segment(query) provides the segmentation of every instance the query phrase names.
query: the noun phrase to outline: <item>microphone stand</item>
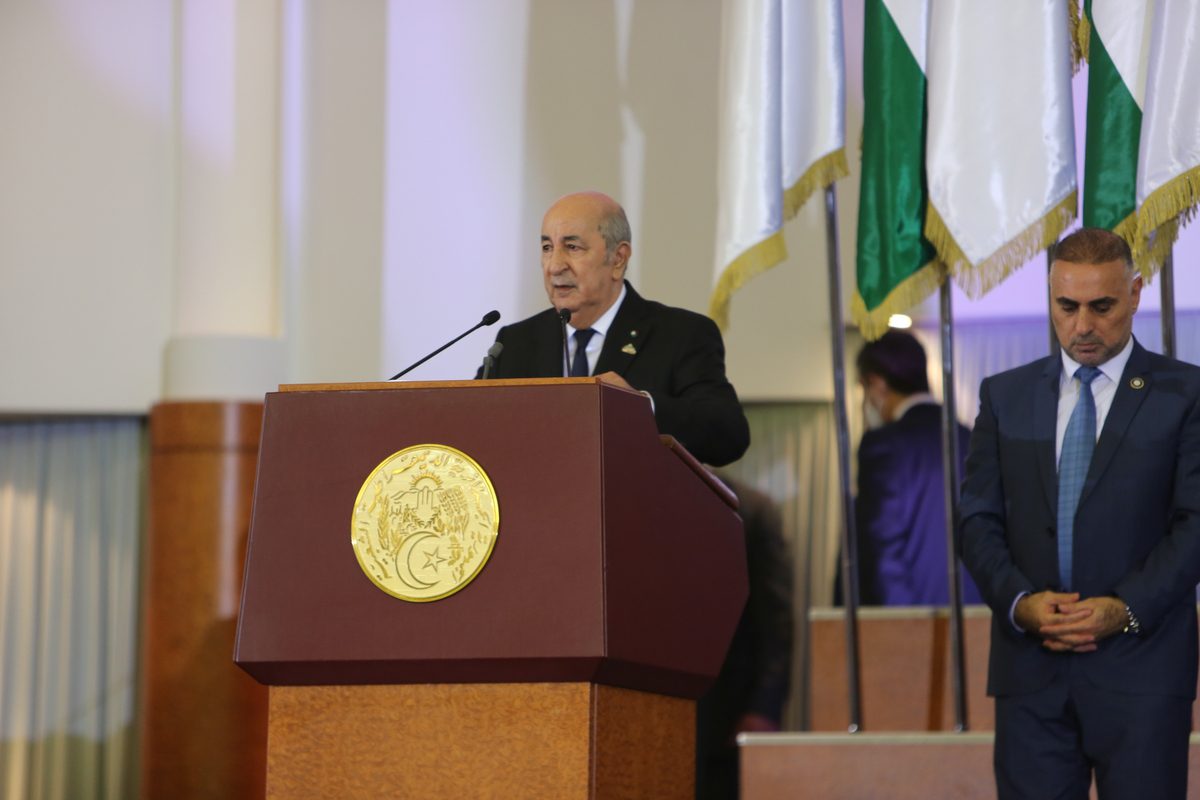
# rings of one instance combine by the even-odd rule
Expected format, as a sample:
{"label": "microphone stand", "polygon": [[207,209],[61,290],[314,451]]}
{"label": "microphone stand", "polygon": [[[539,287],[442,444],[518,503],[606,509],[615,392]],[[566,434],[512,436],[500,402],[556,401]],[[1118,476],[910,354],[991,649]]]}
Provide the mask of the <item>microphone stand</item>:
{"label": "microphone stand", "polygon": [[471,328],[418,361],[389,378],[388,381],[394,381],[406,374],[476,330],[482,327],[493,324],[501,317],[498,311],[493,310],[484,316],[482,320]]}
{"label": "microphone stand", "polygon": [[568,343],[567,325],[572,315],[572,310],[564,308],[559,310],[558,314],[561,324],[563,352],[563,377],[570,377],[570,363]]}

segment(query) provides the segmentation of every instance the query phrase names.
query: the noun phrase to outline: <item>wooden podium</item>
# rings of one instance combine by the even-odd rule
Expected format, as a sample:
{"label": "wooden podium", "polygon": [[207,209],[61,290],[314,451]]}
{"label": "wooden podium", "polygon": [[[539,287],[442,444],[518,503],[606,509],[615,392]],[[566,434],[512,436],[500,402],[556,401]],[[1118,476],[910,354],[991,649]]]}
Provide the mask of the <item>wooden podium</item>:
{"label": "wooden podium", "polygon": [[[669,437],[659,438],[645,397],[590,379],[286,386],[267,396],[235,656],[239,666],[270,688],[267,797],[693,797],[694,703],[718,672],[747,595],[745,548],[732,496]],[[377,465],[401,449],[422,444],[447,445],[468,455],[490,476],[499,505],[499,530],[491,556],[475,580],[456,593],[434,602],[405,602],[376,587],[359,566],[350,538],[357,493]]]}

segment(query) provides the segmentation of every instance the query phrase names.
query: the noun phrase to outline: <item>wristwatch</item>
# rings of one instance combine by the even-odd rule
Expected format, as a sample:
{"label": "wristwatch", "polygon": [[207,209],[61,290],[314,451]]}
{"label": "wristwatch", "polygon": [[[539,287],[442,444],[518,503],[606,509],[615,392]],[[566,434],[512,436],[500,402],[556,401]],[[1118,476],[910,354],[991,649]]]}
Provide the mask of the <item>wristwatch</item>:
{"label": "wristwatch", "polygon": [[1126,623],[1122,631],[1122,633],[1136,635],[1140,634],[1141,630],[1140,622],[1130,607],[1127,604],[1124,606],[1126,615]]}

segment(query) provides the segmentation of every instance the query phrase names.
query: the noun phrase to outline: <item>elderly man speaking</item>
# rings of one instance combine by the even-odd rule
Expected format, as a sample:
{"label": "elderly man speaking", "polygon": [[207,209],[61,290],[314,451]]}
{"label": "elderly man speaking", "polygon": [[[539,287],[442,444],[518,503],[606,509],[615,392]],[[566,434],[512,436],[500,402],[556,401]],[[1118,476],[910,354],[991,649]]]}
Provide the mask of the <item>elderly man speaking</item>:
{"label": "elderly man speaking", "polygon": [[[749,428],[735,391],[725,376],[723,340],[715,324],[705,316],[641,298],[624,276],[632,252],[630,227],[623,209],[612,198],[594,191],[563,196],[545,213],[541,231],[541,258],[544,284],[552,308],[501,329],[496,339],[503,347],[489,376],[495,378],[550,377],[604,375],[608,380],[647,394],[660,432],[674,436],[701,461],[719,467],[740,458],[749,445]],[[560,311],[569,309],[567,366],[564,362]]]}

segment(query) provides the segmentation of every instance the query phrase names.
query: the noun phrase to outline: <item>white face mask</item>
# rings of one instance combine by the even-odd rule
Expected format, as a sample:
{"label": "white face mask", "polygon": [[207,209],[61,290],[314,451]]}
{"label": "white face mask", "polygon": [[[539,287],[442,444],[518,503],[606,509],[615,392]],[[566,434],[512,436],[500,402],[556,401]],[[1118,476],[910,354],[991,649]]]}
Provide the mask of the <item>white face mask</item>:
{"label": "white face mask", "polygon": [[863,409],[864,424],[867,430],[874,430],[882,427],[885,423],[883,416],[879,409],[873,404],[869,398],[864,398]]}

